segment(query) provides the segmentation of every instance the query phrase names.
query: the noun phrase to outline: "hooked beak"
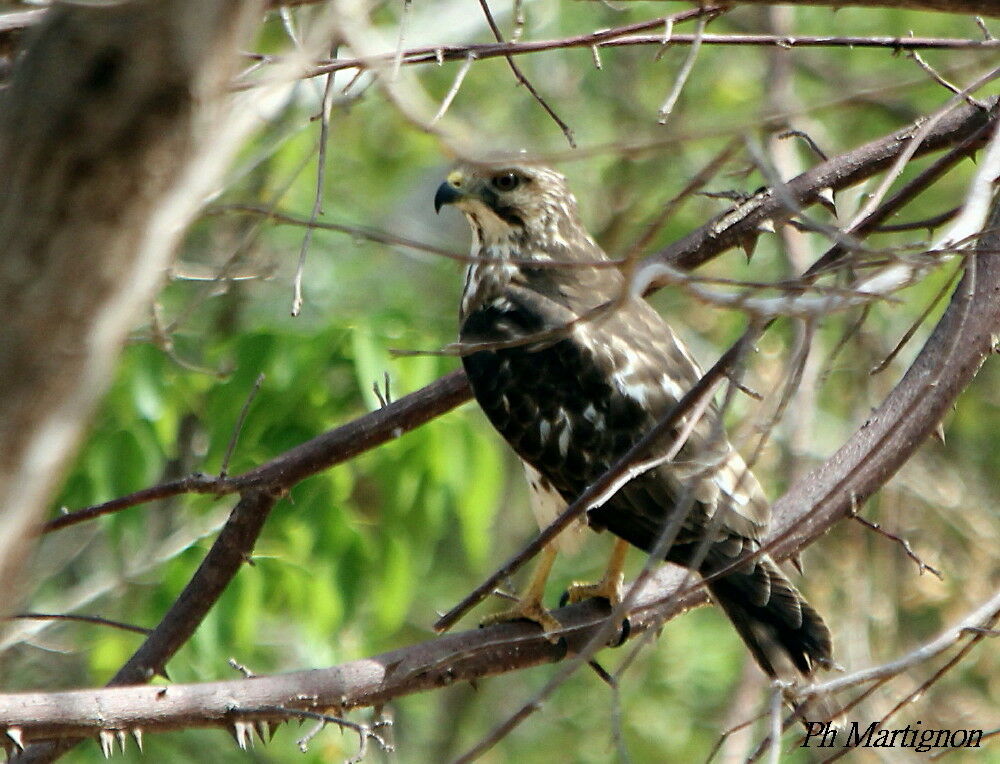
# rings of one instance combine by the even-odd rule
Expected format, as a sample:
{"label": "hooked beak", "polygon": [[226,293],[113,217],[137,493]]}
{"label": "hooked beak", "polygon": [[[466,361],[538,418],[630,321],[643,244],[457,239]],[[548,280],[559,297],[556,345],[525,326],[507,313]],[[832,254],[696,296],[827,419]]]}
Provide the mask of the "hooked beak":
{"label": "hooked beak", "polygon": [[466,192],[462,190],[462,186],[467,182],[461,171],[456,170],[449,174],[445,182],[440,185],[435,193],[434,202],[435,212],[439,213],[441,208],[445,205],[456,203],[467,196]]}
{"label": "hooked beak", "polygon": [[446,205],[455,203],[465,196],[463,192],[448,181],[446,181],[438,187],[434,197],[434,207],[436,212],[439,213],[441,208]]}

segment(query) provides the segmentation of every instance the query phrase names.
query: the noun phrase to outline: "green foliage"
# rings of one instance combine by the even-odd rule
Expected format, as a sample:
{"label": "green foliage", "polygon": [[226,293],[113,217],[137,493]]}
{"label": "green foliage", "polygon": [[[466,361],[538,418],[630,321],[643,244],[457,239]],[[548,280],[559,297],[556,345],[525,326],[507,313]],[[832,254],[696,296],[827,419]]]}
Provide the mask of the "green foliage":
{"label": "green foliage", "polygon": [[[231,215],[199,220],[179,255],[181,263],[219,269],[232,256],[235,273],[268,278],[218,283],[172,281],[158,299],[174,347],[150,341],[159,332],[142,325],[122,355],[110,390],[57,502],[79,508],[195,471],[219,473],[238,420],[260,374],[264,380],[250,404],[227,470],[236,475],[380,405],[373,384],[399,398],[458,365],[453,356],[394,357],[392,349],[436,349],[454,339],[461,275],[454,262],[317,230],[306,261],[303,315],[290,319],[291,278],[304,230]],[[534,532],[518,468],[478,411],[469,405],[360,457],[303,481],[275,509],[248,565],[167,669],[175,682],[233,678],[230,655],[259,674],[323,666],[428,639],[435,612],[453,604]],[[654,121],[688,48],[671,46],[657,63],[650,47],[604,49],[599,71],[586,48],[519,58],[527,75],[590,151],[561,166],[578,192],[586,221],[610,253],[625,254],[663,207],[736,134],[763,142],[765,120],[807,130],[831,155],[878,136],[938,107],[950,97],[913,63],[886,50],[776,50],[704,46],[668,128]],[[880,521],[909,535],[932,564],[948,569],[945,583],[917,577],[897,547],[849,524],[808,552],[804,588],[830,618],[851,667],[893,657],[964,613],[985,589],[966,580],[976,572],[996,574],[997,557],[975,541],[1000,532],[995,514],[968,508],[997,506],[996,364],[986,368],[947,424],[948,446],[930,445],[873,508]],[[671,622],[620,680],[621,742],[614,743],[614,696],[595,674],[583,670],[483,761],[610,761],[626,749],[634,762],[689,761],[703,758],[723,728],[766,708],[766,691],[758,677],[743,678],[744,649],[720,614],[704,609]],[[91,613],[150,627],[157,623],[201,561],[233,501],[196,495],[136,507],[47,538],[40,550],[32,610]],[[461,252],[468,246],[464,224],[448,212],[434,218],[430,199],[448,164],[434,138],[417,131],[372,87],[358,102],[333,109],[322,220],[378,228]],[[901,295],[901,305],[879,305],[824,375],[811,376],[816,397],[805,443],[793,425],[779,427],[758,468],[772,495],[839,445],[889,389],[927,332],[926,325],[885,374],[870,379],[867,372],[888,353],[948,275],[939,273]],[[393,704],[399,761],[435,762],[461,752],[545,683],[552,670],[539,669],[403,699]],[[244,152],[222,201],[267,204],[307,217],[314,199],[317,82],[307,82]],[[474,133],[483,149],[564,150],[560,132],[498,58],[473,65],[444,124]],[[88,625],[57,624],[43,633],[76,651],[41,669],[29,645],[5,661],[8,686],[37,688],[102,684],[129,657],[140,636]],[[843,33],[978,36],[970,19],[899,11],[801,9],[794,11],[792,29],[798,34]],[[531,3],[526,39],[554,38],[645,19],[668,10],[635,4]],[[706,365],[743,329],[743,315],[706,308],[676,290],[655,299]],[[925,703],[914,714],[971,727],[998,700],[996,652],[938,686],[965,699],[961,711]],[[148,761],[247,761],[220,731],[195,731],[146,739]],[[752,262],[733,252],[706,267],[707,274],[760,281],[782,279],[798,268],[774,236],[764,236]],[[435,21],[438,8],[413,3],[414,46],[434,27],[437,43],[490,40],[471,3]],[[337,762],[356,751],[356,737],[325,731],[302,758],[293,743],[301,733],[289,726],[259,759]],[[747,384],[766,393],[778,389],[795,332],[785,323],[763,339]],[[647,251],[666,245],[725,208],[725,201],[694,196],[655,234]],[[961,166],[903,214],[909,220],[943,211],[962,198],[972,167]],[[708,184],[710,190],[751,191],[767,182],[744,153]],[[576,575],[597,576],[606,540],[589,540],[586,555],[559,563],[549,596]],[[927,58],[964,84],[984,65],[975,53],[941,52]],[[822,321],[813,350],[822,368],[856,314]],[[420,67],[419,83],[438,104],[452,84],[458,65]],[[711,25],[715,33],[766,28],[765,15],[747,7]],[[274,19],[261,31],[259,50],[286,51],[284,32]],[[779,59],[791,64],[789,101],[774,100],[773,80]],[[763,411],[742,397],[734,406],[734,429]],[[376,20],[394,41],[399,7],[381,7]],[[920,234],[885,234],[872,241],[887,247],[920,239]],[[100,752],[91,744],[72,753],[73,761],[97,760]],[[613,671],[631,647],[598,658]],[[817,255],[828,242],[815,235],[805,245]],[[846,191],[837,202],[850,210],[859,193]],[[802,169],[815,159],[797,144]]]}

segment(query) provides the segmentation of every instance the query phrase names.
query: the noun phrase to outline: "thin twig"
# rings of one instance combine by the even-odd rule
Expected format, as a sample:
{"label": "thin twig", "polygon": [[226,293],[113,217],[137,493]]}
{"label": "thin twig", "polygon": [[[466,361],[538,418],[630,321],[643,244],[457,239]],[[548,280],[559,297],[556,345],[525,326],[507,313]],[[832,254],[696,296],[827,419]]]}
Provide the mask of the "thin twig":
{"label": "thin twig", "polygon": [[8,620],[71,621],[105,626],[148,636],[150,629],[133,625],[128,623],[95,616],[64,614],[57,614],[30,612],[13,614],[4,618]]}
{"label": "thin twig", "polygon": [[398,78],[404,54],[404,45],[405,35],[410,15],[412,0],[403,0],[402,12],[398,25],[398,34],[396,50],[390,75],[390,79],[394,80]]}
{"label": "thin twig", "polygon": [[[920,685],[908,693],[877,721],[875,730],[881,729],[885,723],[903,708],[919,698],[948,672],[962,661],[969,652],[981,641],[987,636],[982,633],[974,633],[971,639],[967,641],[955,655]],[[987,617],[990,622],[995,622],[1000,612],[1000,600],[995,596],[993,600],[993,611]],[[837,753],[823,760],[823,764],[838,760],[848,753],[852,749],[844,748]],[[960,628],[953,642],[965,635],[971,627],[965,626]],[[915,662],[920,663],[937,654],[932,651],[928,656],[918,655]],[[910,656],[922,653],[923,647]],[[952,646],[948,644],[943,649]]]}
{"label": "thin twig", "polygon": [[869,375],[875,375],[884,371],[914,335],[933,310],[937,307],[953,286],[962,272],[962,268],[956,268],[948,279],[937,292],[918,317],[914,320],[893,349],[885,358],[869,371]]}
{"label": "thin twig", "polygon": [[[483,258],[476,255],[465,254],[368,227],[321,221],[312,221],[307,218],[255,204],[234,203],[214,206],[205,211],[208,215],[233,213],[259,215],[276,223],[303,226],[342,233],[351,237],[439,256],[462,263],[484,262]],[[621,261],[613,260],[562,260],[540,261],[532,259],[514,258],[509,260],[512,264],[527,265],[542,269],[554,269],[588,267],[598,269],[611,269],[619,267]]]}
{"label": "thin twig", "polygon": [[220,470],[219,479],[224,481],[228,475],[228,468],[240,434],[242,430],[251,405],[258,392],[265,378],[264,374],[260,373],[257,377],[249,392],[234,426],[232,434],[226,449]]}
{"label": "thin twig", "polygon": [[249,679],[255,678],[256,674],[244,665],[231,656],[227,661],[231,668],[243,675],[244,678]]}
{"label": "thin twig", "polygon": [[905,223],[887,224],[879,225],[872,230],[877,233],[892,233],[903,232],[926,229],[930,231],[954,219],[961,210],[961,207],[954,207],[944,212],[924,219]]}
{"label": "thin twig", "polygon": [[946,79],[931,66],[920,56],[919,52],[914,50],[909,52],[909,57],[917,63],[932,79],[945,88],[953,93],[963,97],[969,105],[981,108],[986,108],[984,103],[976,99],[968,93],[964,93],[960,88]]}
{"label": "thin twig", "polygon": [[[954,645],[965,636],[969,627],[985,626],[990,627],[1000,613],[1000,590],[997,590],[985,601],[955,624],[947,628],[935,638],[895,660],[866,669],[855,671],[821,683],[814,683],[799,688],[794,692],[797,699],[804,700],[810,697],[833,693],[878,679],[894,677],[937,656]],[[973,635],[973,642],[984,635]]]}
{"label": "thin twig", "polygon": [[737,150],[740,144],[739,139],[733,138],[672,198],[667,202],[651,223],[647,225],[641,236],[630,246],[625,258],[627,260],[645,250],[679,207],[684,200],[697,193],[716,175]]}
{"label": "thin twig", "polygon": [[[327,77],[321,102],[320,123],[320,133],[318,141],[318,151],[315,198],[310,216],[310,222],[315,223],[321,213],[326,171],[326,161],[329,132],[329,127],[335,72],[330,72]],[[303,302],[302,289],[302,282],[306,258],[314,229],[311,224],[304,235],[293,281],[293,299],[291,314],[294,318],[300,314]],[[337,46],[335,45],[332,55],[336,55]]]}
{"label": "thin twig", "polygon": [[[552,108],[533,86],[510,55],[505,55],[508,64],[517,81],[525,87],[532,96],[543,108],[560,128],[571,148],[576,148],[575,138],[571,129],[556,113]],[[495,21],[488,5],[488,0],[479,0],[479,4],[494,36],[500,45],[506,44],[501,31]]]}
{"label": "thin twig", "polygon": [[440,120],[447,111],[458,92],[473,63],[476,59],[474,53],[470,52],[462,65],[456,74],[452,85],[443,100],[437,112],[431,120],[432,124]]}
{"label": "thin twig", "polygon": [[403,397],[376,411],[366,414],[303,443],[265,463],[238,476],[224,479],[198,473],[174,481],[170,481],[99,504],[53,518],[41,527],[39,534],[47,533],[147,502],[187,493],[222,495],[257,488],[281,491],[307,476],[351,458],[386,441],[393,439],[468,400],[472,395],[463,372],[452,372],[420,390]]}
{"label": "thin twig", "polygon": [[689,49],[687,54],[677,75],[672,89],[658,111],[658,120],[659,125],[665,125],[691,73],[701,46],[701,42],[706,24],[706,17],[699,17],[696,23],[695,38]]}
{"label": "thin twig", "polygon": [[774,681],[769,705],[770,735],[770,743],[768,757],[769,764],[779,764],[781,755],[782,710],[783,688],[780,682]]}
{"label": "thin twig", "polygon": [[[250,710],[242,709],[232,712],[239,715],[276,714],[298,718],[315,720],[320,722],[324,725],[331,724],[354,731],[359,737],[359,749],[356,755],[348,760],[348,764],[356,764],[364,760],[367,749],[368,740],[374,740],[385,753],[393,753],[394,747],[376,733],[376,730],[393,726],[390,719],[377,720],[369,725],[358,723],[338,716],[334,716],[304,709],[300,709],[281,706],[265,706]],[[304,739],[299,741],[300,750],[306,753],[308,740]]]}
{"label": "thin twig", "polygon": [[[537,41],[429,46],[411,49],[404,53],[402,65],[438,64],[465,60],[471,52],[480,60],[492,58],[525,55],[545,51],[580,48],[663,46],[663,35],[633,35],[632,30],[637,27],[649,29],[665,25],[666,16],[653,21],[564,38]],[[995,50],[1000,48],[1000,40],[986,40],[958,38],[875,36],[825,36],[807,35],[793,37],[768,34],[704,34],[699,39],[696,35],[673,33],[670,39],[671,44],[692,46],[697,38],[701,45],[794,48],[872,48],[896,51],[925,50]],[[334,62],[320,64],[304,73],[302,77],[313,77],[347,69],[367,69],[376,64],[392,62],[393,53],[362,58],[344,59]],[[675,23],[704,15],[717,15],[723,9],[716,7],[707,7],[672,16]],[[256,82],[245,82],[234,85],[235,90],[256,88]]]}
{"label": "thin twig", "polygon": [[[910,138],[902,152],[897,156],[892,166],[876,190],[856,214],[845,230],[853,231],[875,210],[891,186],[902,172],[906,165],[915,155],[920,145],[938,123],[942,120],[968,96],[1000,76],[1000,68],[996,68],[976,80],[923,121]],[[977,104],[973,108],[984,110]]]}
{"label": "thin twig", "polygon": [[222,495],[238,491],[238,486],[232,478],[226,479],[200,473],[196,473],[180,479],[166,482],[147,488],[95,505],[71,512],[67,511],[43,524],[38,533],[42,535],[108,514],[145,503],[188,493]]}
{"label": "thin twig", "polygon": [[823,161],[828,161],[829,157],[819,146],[811,136],[804,131],[796,129],[787,129],[777,134],[777,139],[782,140],[786,140],[793,137],[803,140],[812,151],[816,155]]}
{"label": "thin twig", "polygon": [[917,565],[919,574],[922,575],[925,571],[931,573],[940,580],[944,580],[943,576],[939,570],[923,561],[914,551],[908,540],[890,532],[885,529],[878,523],[870,521],[858,514],[854,514],[853,519],[868,528],[899,544],[910,559]]}

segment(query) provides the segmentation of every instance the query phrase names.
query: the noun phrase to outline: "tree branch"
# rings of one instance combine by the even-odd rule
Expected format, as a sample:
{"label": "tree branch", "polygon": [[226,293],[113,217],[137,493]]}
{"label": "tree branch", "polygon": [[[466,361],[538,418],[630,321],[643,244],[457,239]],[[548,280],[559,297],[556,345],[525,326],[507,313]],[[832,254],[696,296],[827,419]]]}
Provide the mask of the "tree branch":
{"label": "tree branch", "polygon": [[[736,205],[706,224],[648,258],[649,262],[660,261],[681,269],[693,269],[729,249],[740,245],[744,237],[757,234],[762,225],[789,219],[794,212],[788,205],[788,199],[802,207],[816,203],[825,189],[840,190],[856,184],[889,167],[906,148],[908,139],[918,130],[923,120],[918,120],[907,127],[821,163],[787,182],[779,195],[774,189],[766,189],[745,202]],[[1000,96],[988,100],[989,112],[964,103],[938,122],[918,147],[914,156],[919,156],[963,142],[973,134],[984,135],[983,128],[996,123],[1000,115]],[[982,147],[982,139],[969,149]]]}

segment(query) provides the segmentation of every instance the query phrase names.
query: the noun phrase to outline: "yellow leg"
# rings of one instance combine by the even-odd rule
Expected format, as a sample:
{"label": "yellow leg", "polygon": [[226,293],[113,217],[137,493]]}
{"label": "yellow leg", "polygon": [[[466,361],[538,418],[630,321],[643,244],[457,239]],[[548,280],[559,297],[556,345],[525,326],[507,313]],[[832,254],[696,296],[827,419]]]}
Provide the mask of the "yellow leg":
{"label": "yellow leg", "polygon": [[605,574],[601,581],[593,584],[575,583],[568,588],[567,593],[569,602],[574,603],[591,598],[600,597],[608,600],[613,608],[621,602],[623,594],[624,568],[628,547],[628,543],[621,539],[617,539],[611,554]]}
{"label": "yellow leg", "polygon": [[523,591],[514,607],[488,617],[480,623],[485,626],[508,621],[527,619],[538,623],[545,632],[559,631],[561,625],[544,606],[542,602],[547,581],[557,553],[555,545],[550,543],[543,550],[538,564],[533,573],[528,585]]}

